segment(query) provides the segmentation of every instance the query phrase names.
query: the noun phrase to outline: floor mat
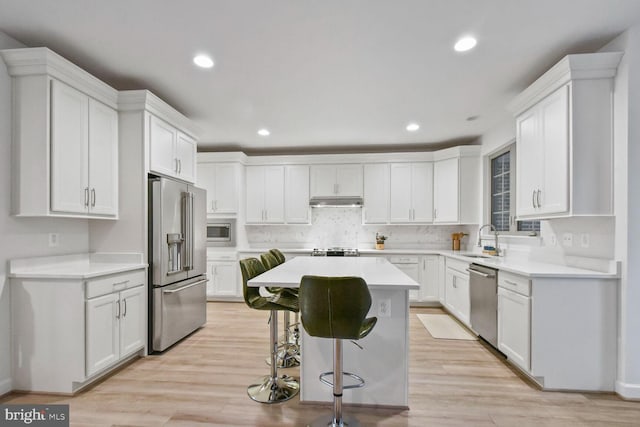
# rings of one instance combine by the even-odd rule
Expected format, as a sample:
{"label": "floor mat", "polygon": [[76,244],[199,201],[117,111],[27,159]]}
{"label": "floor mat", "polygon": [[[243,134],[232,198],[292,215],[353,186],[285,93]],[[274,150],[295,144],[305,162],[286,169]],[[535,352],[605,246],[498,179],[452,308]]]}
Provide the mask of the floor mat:
{"label": "floor mat", "polygon": [[417,314],[418,318],[433,338],[442,339],[472,340],[476,340],[477,338],[447,314]]}

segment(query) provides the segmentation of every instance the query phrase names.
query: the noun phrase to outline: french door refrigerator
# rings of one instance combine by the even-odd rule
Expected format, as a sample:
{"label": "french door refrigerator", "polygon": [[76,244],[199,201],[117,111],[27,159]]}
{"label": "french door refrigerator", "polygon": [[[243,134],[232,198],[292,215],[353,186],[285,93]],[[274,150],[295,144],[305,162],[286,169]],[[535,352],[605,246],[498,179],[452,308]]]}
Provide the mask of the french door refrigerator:
{"label": "french door refrigerator", "polygon": [[163,351],[206,323],[206,191],[188,184],[171,179],[154,177],[149,179],[149,259],[150,263],[149,310],[149,352]]}

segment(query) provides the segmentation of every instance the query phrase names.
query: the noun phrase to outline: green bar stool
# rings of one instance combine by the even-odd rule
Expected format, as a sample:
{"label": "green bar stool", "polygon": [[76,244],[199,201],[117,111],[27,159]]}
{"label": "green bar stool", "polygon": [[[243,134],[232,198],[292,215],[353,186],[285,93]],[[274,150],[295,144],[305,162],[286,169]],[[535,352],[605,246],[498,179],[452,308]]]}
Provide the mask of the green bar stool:
{"label": "green bar stool", "polygon": [[278,294],[271,297],[264,297],[260,295],[259,288],[248,286],[247,281],[267,271],[257,258],[247,258],[239,261],[243,280],[243,295],[245,303],[252,309],[270,311],[270,338],[271,370],[270,374],[259,379],[256,383],[249,386],[247,390],[249,397],[255,401],[263,403],[277,403],[287,401],[299,393],[299,383],[294,378],[284,375],[278,377],[276,359],[278,350],[277,311],[299,311],[298,300],[291,298],[285,294]]}
{"label": "green bar stool", "polygon": [[[296,312],[294,315],[294,324],[289,325],[289,329],[293,331],[289,335],[290,339],[289,342],[295,345],[299,353],[300,349],[299,340],[300,335],[299,330],[299,313]],[[286,259],[283,253],[279,249],[274,248],[269,250],[276,258],[279,264],[284,263]],[[290,291],[295,291],[295,294],[298,295],[298,289],[290,289]]]}
{"label": "green bar stool", "polygon": [[[296,343],[292,343],[290,317],[289,311],[284,311],[284,340],[279,346],[277,358],[278,367],[285,368],[300,366],[299,347]],[[277,287],[267,287],[267,291],[275,295],[286,294],[288,298],[298,300],[298,290],[296,289]],[[281,264],[277,256],[270,251],[261,255],[261,260],[263,265],[269,270]],[[271,364],[271,358],[267,358],[267,364]]]}
{"label": "green bar stool", "polygon": [[[343,418],[342,411],[342,397],[344,389],[364,387],[364,380],[360,376],[347,372],[343,372],[342,347],[342,339],[357,340],[363,338],[369,334],[377,322],[377,317],[366,318],[372,302],[370,293],[366,283],[361,277],[334,277],[312,276],[307,275],[302,277],[299,292],[300,313],[303,327],[310,336],[324,338],[330,338],[334,340],[333,372],[325,372],[320,375],[320,382],[333,387],[333,414],[330,419],[322,418],[313,422],[310,426],[325,426],[338,427],[349,426],[354,427],[359,425],[358,421],[352,418]],[[357,382],[352,385],[343,385],[343,378],[346,374]],[[333,383],[326,379],[329,375],[333,375]]]}

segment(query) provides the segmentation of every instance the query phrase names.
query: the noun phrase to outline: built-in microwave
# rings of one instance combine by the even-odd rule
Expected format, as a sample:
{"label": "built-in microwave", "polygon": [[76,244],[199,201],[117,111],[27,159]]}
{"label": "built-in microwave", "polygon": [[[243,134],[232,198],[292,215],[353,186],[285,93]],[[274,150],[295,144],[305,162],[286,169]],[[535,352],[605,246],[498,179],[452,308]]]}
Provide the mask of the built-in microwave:
{"label": "built-in microwave", "polygon": [[207,221],[206,234],[207,242],[209,246],[235,246],[235,233],[236,219],[223,219],[225,220],[216,219]]}

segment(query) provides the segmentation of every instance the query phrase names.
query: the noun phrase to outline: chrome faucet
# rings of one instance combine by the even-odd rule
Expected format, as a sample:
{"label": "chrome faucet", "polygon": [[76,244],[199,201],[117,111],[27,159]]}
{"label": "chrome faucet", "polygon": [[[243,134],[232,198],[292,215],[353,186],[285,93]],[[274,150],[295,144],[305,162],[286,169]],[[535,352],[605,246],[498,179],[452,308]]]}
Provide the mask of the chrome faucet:
{"label": "chrome faucet", "polygon": [[478,233],[478,240],[477,245],[478,247],[482,247],[482,240],[481,233],[484,228],[488,226],[494,233],[494,246],[496,254],[497,255],[501,254],[500,253],[499,243],[498,238],[498,232],[496,228],[493,224],[484,224],[479,228]]}

